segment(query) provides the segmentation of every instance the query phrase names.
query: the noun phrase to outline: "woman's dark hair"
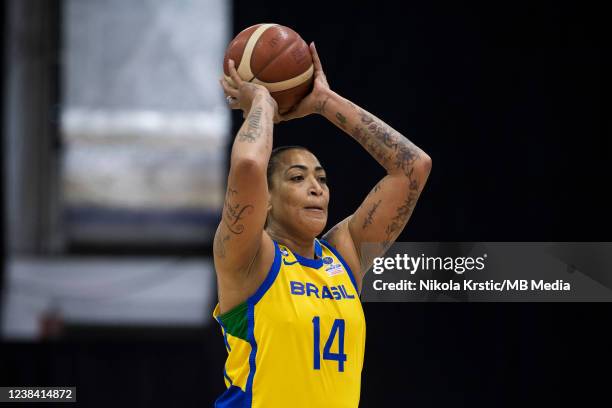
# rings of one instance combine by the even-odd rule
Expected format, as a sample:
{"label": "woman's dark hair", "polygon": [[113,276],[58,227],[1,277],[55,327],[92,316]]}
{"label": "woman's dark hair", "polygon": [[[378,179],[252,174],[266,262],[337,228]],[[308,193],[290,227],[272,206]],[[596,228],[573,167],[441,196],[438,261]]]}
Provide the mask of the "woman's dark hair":
{"label": "woman's dark hair", "polygon": [[270,158],[268,163],[267,170],[267,179],[268,189],[271,189],[272,185],[272,176],[278,166],[280,156],[283,152],[294,149],[303,150],[310,152],[311,151],[302,146],[294,145],[288,146],[280,146],[272,150]]}

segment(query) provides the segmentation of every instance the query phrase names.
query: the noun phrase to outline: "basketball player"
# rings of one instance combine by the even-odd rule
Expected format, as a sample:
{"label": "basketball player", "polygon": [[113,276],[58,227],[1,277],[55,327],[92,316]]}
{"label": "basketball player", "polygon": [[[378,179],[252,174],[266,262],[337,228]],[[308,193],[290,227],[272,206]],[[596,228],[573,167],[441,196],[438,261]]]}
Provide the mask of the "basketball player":
{"label": "basketball player", "polygon": [[[224,371],[227,389],[216,401],[215,407],[261,407],[297,408],[306,407],[358,407],[365,340],[365,320],[359,296],[364,273],[369,269],[374,256],[380,256],[397,237],[408,221],[430,172],[431,160],[427,154],[379,119],[330,90],[315,48],[311,43],[315,79],[312,92],[292,111],[282,117],[278,113],[276,103],[265,87],[241,80],[232,61],[228,63],[233,86],[223,78],[221,82],[231,108],[242,110],[246,119],[234,140],[222,219],[216,232],[214,244],[214,259],[218,282],[218,303],[213,314],[221,326],[228,357]],[[326,226],[328,205],[330,197],[325,170],[311,152],[301,147],[284,147],[271,151],[274,123],[310,115],[322,115],[362,145],[387,172],[355,211],[325,234],[322,239],[316,239]],[[359,250],[363,242],[381,243],[378,253],[365,255]]]}

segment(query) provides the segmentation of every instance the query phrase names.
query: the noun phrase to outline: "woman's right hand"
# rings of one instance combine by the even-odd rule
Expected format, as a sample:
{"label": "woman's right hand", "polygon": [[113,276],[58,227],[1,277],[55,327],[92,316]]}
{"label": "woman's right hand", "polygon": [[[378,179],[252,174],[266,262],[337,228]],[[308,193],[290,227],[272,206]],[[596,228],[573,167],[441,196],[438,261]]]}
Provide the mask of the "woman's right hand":
{"label": "woman's right hand", "polygon": [[264,86],[245,81],[241,79],[236,70],[234,61],[230,59],[228,62],[228,69],[230,73],[230,82],[224,75],[220,81],[231,109],[241,109],[245,118],[250,111],[253,102],[258,96],[265,98],[274,109],[274,114],[275,120],[278,116],[278,107],[276,102],[271,96],[268,90]]}

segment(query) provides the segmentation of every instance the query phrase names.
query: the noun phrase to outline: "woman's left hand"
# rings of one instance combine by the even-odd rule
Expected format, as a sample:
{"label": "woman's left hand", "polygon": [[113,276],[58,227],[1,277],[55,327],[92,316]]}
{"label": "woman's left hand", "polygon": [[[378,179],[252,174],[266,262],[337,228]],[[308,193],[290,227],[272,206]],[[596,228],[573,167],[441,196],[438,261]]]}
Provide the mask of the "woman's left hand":
{"label": "woman's left hand", "polygon": [[313,90],[305,97],[290,111],[280,116],[280,121],[287,121],[293,119],[300,118],[315,113],[322,114],[324,110],[326,101],[330,88],[323,70],[314,42],[312,42],[309,47],[311,52],[314,68],[314,81]]}

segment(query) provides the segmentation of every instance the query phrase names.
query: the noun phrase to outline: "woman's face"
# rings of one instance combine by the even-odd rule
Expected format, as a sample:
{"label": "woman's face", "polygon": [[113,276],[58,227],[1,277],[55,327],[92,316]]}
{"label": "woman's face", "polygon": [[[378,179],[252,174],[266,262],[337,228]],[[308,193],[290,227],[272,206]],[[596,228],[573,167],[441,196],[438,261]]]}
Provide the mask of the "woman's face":
{"label": "woman's face", "polygon": [[329,190],[326,181],[326,173],[315,156],[310,152],[299,149],[293,149],[282,152],[278,160],[278,164],[272,175],[270,191],[270,208],[269,215],[274,224],[280,224],[290,234],[305,238],[310,236],[314,237],[320,234],[325,227],[328,214]]}

